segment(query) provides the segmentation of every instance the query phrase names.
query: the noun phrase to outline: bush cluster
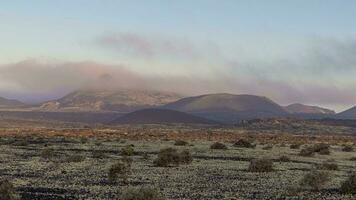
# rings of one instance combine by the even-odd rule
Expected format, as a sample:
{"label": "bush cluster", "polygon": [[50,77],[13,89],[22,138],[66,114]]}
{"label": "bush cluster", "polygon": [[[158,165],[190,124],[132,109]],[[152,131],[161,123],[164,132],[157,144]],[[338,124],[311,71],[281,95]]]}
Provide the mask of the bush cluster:
{"label": "bush cluster", "polygon": [[273,161],[271,159],[265,158],[261,158],[263,159],[255,159],[250,161],[250,165],[249,166],[248,171],[253,172],[269,172],[273,171]]}
{"label": "bush cluster", "polygon": [[156,189],[152,188],[145,188],[143,187],[139,189],[131,188],[130,188],[123,192],[123,193],[120,199],[125,200],[164,200],[164,199],[160,193]]}
{"label": "bush cluster", "polygon": [[126,183],[127,185],[129,176],[131,173],[131,168],[132,160],[131,160],[128,158],[124,157],[124,158],[120,160],[116,163],[111,166],[109,170],[108,177],[109,182],[112,183],[116,183],[119,178],[120,178],[125,185]]}
{"label": "bush cluster", "polygon": [[325,171],[312,170],[308,173],[301,179],[300,184],[301,187],[305,187],[310,188],[315,191],[319,191],[322,187],[326,185],[326,184],[330,179],[330,175],[329,173]]}
{"label": "bush cluster", "polygon": [[224,150],[228,149],[226,145],[222,143],[218,142],[213,143],[210,147],[210,149],[215,149]]}
{"label": "bush cluster", "polygon": [[0,181],[0,200],[19,200],[20,198],[20,197],[16,192],[14,187],[12,183],[7,180],[4,180]]}
{"label": "bush cluster", "polygon": [[157,166],[162,167],[177,166],[180,164],[187,164],[191,163],[193,159],[190,152],[188,150],[184,150],[180,152],[173,148],[165,148],[167,149],[162,149],[158,154],[157,160],[156,158],[154,161],[154,165]]}
{"label": "bush cluster", "polygon": [[184,146],[188,145],[188,142],[187,142],[183,140],[178,140],[176,141],[175,141],[174,145],[177,146]]}
{"label": "bush cluster", "polygon": [[255,148],[256,146],[257,145],[253,144],[250,142],[246,140],[242,139],[239,140],[233,144],[234,147],[247,148]]}

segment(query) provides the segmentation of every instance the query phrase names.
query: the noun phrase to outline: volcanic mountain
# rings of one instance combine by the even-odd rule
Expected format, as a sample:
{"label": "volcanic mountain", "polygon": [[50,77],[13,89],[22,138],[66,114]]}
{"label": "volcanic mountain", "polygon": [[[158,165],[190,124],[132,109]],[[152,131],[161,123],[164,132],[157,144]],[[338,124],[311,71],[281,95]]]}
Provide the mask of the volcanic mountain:
{"label": "volcanic mountain", "polygon": [[25,104],[17,100],[8,99],[0,97],[0,108],[12,108],[23,107]]}
{"label": "volcanic mountain", "polygon": [[241,120],[258,118],[262,118],[279,117],[288,115],[285,109],[266,97],[250,95],[237,95],[231,94],[222,93],[218,94],[211,94],[199,96],[184,98],[175,102],[167,104],[160,108],[175,110],[188,113],[218,121],[229,123],[236,123]]}
{"label": "volcanic mountain", "polygon": [[351,119],[356,120],[356,106],[354,107],[353,107],[347,110],[337,114],[336,117],[336,118],[341,119]]}
{"label": "volcanic mountain", "polygon": [[285,108],[289,113],[294,114],[324,114],[331,115],[335,114],[335,111],[328,109],[315,106],[303,105],[304,104],[295,103],[297,104],[292,104],[285,107]]}
{"label": "volcanic mountain", "polygon": [[170,110],[162,109],[142,109],[144,110],[140,110],[129,113],[114,120],[109,124],[113,124],[111,125],[120,124],[165,124],[169,123],[178,124],[218,124],[217,122],[207,119],[182,112]]}
{"label": "volcanic mountain", "polygon": [[79,90],[71,93],[57,100],[47,102],[41,105],[41,110],[50,111],[108,111],[127,112],[131,112],[137,110],[146,108],[150,108],[160,106],[170,102],[177,101],[180,97],[179,95],[174,93],[154,91],[128,90],[105,91],[93,90]]}

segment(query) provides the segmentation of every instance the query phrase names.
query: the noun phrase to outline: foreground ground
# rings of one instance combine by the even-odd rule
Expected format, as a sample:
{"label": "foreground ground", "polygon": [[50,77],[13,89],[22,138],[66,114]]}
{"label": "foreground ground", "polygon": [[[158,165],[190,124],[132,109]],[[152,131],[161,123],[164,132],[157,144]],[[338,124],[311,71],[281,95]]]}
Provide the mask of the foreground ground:
{"label": "foreground ground", "polygon": [[[227,131],[223,134],[215,130],[180,130],[166,128],[161,131],[156,128],[146,130],[139,139],[140,134],[133,130],[124,132],[120,129],[111,130],[71,129],[58,130],[52,129],[21,130],[3,129],[0,144],[0,177],[11,181],[23,199],[120,199],[121,194],[129,187],[137,187],[148,186],[157,188],[166,199],[355,199],[355,196],[341,194],[339,190],[341,182],[345,180],[351,171],[355,171],[356,163],[351,158],[355,157],[356,153],[342,151],[342,145],[355,143],[354,138],[349,136],[312,136],[268,135],[248,134],[241,132]],[[292,193],[293,188],[298,188],[302,177],[318,164],[331,159],[339,166],[337,170],[329,171],[331,179],[320,191],[313,191],[309,189],[302,189]],[[111,165],[121,158],[120,150],[128,145],[134,146],[132,169],[128,184],[112,184],[108,182],[108,172]],[[157,155],[158,150],[169,147],[173,147],[179,150],[188,149],[194,158],[191,164],[172,167],[157,167],[152,164]],[[324,155],[316,154],[310,157],[299,156],[300,149],[290,149],[290,143],[301,143],[305,146],[320,142],[331,143],[330,155]],[[272,159],[274,168],[273,172],[261,173],[251,172],[247,170],[252,159],[266,157]],[[258,145],[254,148],[242,148],[233,146],[233,142],[241,138],[252,140]],[[228,150],[211,150],[210,145],[216,141],[220,141],[227,146]],[[189,144],[185,146],[174,146],[174,140],[181,139],[187,140]],[[53,156],[45,159],[42,155],[50,148],[53,152]],[[286,156],[291,160],[283,161],[278,160],[282,156]]]}

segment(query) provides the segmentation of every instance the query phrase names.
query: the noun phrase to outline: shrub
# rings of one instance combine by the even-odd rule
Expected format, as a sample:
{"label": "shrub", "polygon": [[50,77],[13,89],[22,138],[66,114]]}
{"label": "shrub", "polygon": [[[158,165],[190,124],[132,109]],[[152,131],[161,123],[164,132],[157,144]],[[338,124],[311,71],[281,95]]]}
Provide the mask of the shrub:
{"label": "shrub", "polygon": [[330,160],[326,161],[325,161],[321,164],[317,166],[318,169],[323,170],[338,170],[338,166],[334,161]]}
{"label": "shrub", "polygon": [[277,159],[281,162],[290,162],[290,158],[288,156],[284,155],[278,158],[280,159]]}
{"label": "shrub", "polygon": [[174,145],[177,146],[184,146],[188,145],[188,142],[182,140],[179,140],[175,141]]}
{"label": "shrub", "polygon": [[226,145],[222,143],[217,142],[213,143],[210,147],[210,149],[217,149],[224,150],[228,149]]}
{"label": "shrub", "polygon": [[342,150],[342,151],[347,152],[353,152],[353,147],[349,145],[347,145],[343,147]]}
{"label": "shrub", "polygon": [[119,161],[110,167],[108,175],[108,179],[110,183],[114,183],[118,181],[117,180],[119,177],[125,185],[126,183],[127,185],[129,176],[131,173],[131,161],[123,159]]}
{"label": "shrub", "polygon": [[309,157],[313,156],[315,153],[313,148],[309,147],[302,149],[299,154],[300,156]]}
{"label": "shrub", "polygon": [[273,171],[273,161],[271,159],[265,158],[261,158],[263,159],[255,159],[250,161],[250,165],[249,166],[248,171],[253,172],[269,172]]}
{"label": "shrub", "polygon": [[356,157],[352,157],[351,156],[350,161],[356,161]]}
{"label": "shrub", "polygon": [[142,188],[138,189],[130,188],[123,192],[123,193],[120,199],[125,200],[162,200],[164,199],[161,195],[156,189],[150,188]]}
{"label": "shrub", "polygon": [[85,160],[85,157],[81,155],[76,154],[74,155],[69,155],[71,156],[67,157],[66,162],[81,162]]}
{"label": "shrub", "polygon": [[193,159],[189,151],[187,150],[183,150],[182,152],[178,152],[176,149],[170,148],[165,148],[167,149],[162,149],[158,154],[158,155],[157,159],[154,160],[154,164],[155,166],[164,167],[173,166],[177,166],[180,164],[187,164],[191,163]]}
{"label": "shrub", "polygon": [[273,147],[273,145],[267,145],[262,148],[264,150],[271,150]]}
{"label": "shrub", "polygon": [[124,147],[120,150],[122,151],[119,153],[123,156],[132,156],[134,154],[134,150],[132,145],[128,145]]}
{"label": "shrub", "polygon": [[246,140],[242,139],[239,140],[233,144],[234,147],[249,148],[255,148],[256,146],[257,145],[253,144]]}
{"label": "shrub", "polygon": [[348,179],[343,182],[341,186],[341,192],[347,194],[356,194],[356,173],[354,173],[350,175]]}
{"label": "shrub", "polygon": [[299,149],[301,145],[299,144],[291,144],[290,147],[290,149]]}
{"label": "shrub", "polygon": [[192,156],[189,150],[183,150],[180,154],[180,163],[185,164],[190,164],[193,160]]}
{"label": "shrub", "polygon": [[46,148],[48,149],[43,149],[40,155],[42,158],[47,160],[53,158],[55,154],[54,155],[54,150],[52,149]]}
{"label": "shrub", "polygon": [[0,200],[19,200],[20,198],[20,197],[16,192],[14,186],[7,180],[3,180],[1,181],[0,182]]}
{"label": "shrub", "polygon": [[98,159],[102,159],[106,158],[106,156],[104,152],[103,151],[95,150],[93,151],[92,152],[92,157]]}
{"label": "shrub", "polygon": [[319,191],[322,187],[326,185],[326,184],[330,179],[330,174],[324,171],[322,171],[312,170],[303,177],[300,182],[300,186],[310,188],[315,191]]}
{"label": "shrub", "polygon": [[311,148],[315,151],[314,152],[318,153],[322,155],[329,155],[330,153],[330,148],[329,150],[330,146],[328,144],[320,143],[321,144],[316,144]]}

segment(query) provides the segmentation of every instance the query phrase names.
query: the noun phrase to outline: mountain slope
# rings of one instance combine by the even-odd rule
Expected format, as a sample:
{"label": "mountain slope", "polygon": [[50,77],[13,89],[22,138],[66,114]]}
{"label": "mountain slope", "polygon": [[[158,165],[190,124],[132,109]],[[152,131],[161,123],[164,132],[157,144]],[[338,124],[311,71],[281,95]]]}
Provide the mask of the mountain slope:
{"label": "mountain slope", "polygon": [[193,97],[184,98],[175,102],[167,104],[161,108],[181,111],[208,118],[214,120],[218,120],[224,122],[231,123],[235,123],[238,121],[246,119],[262,118],[273,117],[278,117],[288,115],[284,108],[269,99],[265,97],[250,95],[238,95],[228,94],[222,93],[224,94],[211,94]]}
{"label": "mountain slope", "polygon": [[356,106],[354,107],[353,107],[347,110],[337,114],[336,117],[336,118],[341,119],[355,119],[356,121]]}
{"label": "mountain slope", "polygon": [[21,107],[25,105],[25,104],[17,100],[8,99],[0,97],[0,108],[12,108]]}
{"label": "mountain slope", "polygon": [[315,106],[303,105],[304,104],[295,103],[297,104],[292,104],[285,107],[285,108],[289,113],[296,114],[326,114],[330,115],[335,114],[335,111],[328,109]]}
{"label": "mountain slope", "polygon": [[109,111],[130,112],[141,109],[146,108],[155,107],[171,102],[175,101],[181,97],[174,93],[163,92],[153,91],[129,90],[109,91],[87,90],[81,90],[79,91],[73,92],[60,99],[54,101],[50,101],[45,103],[41,105],[41,110],[60,110],[83,111]]}
{"label": "mountain slope", "polygon": [[194,124],[217,124],[217,122],[192,115],[185,113],[177,111],[162,109],[144,109],[142,110],[137,111],[130,113],[129,113],[112,121],[110,124],[114,125],[117,124],[154,124],[171,123]]}

